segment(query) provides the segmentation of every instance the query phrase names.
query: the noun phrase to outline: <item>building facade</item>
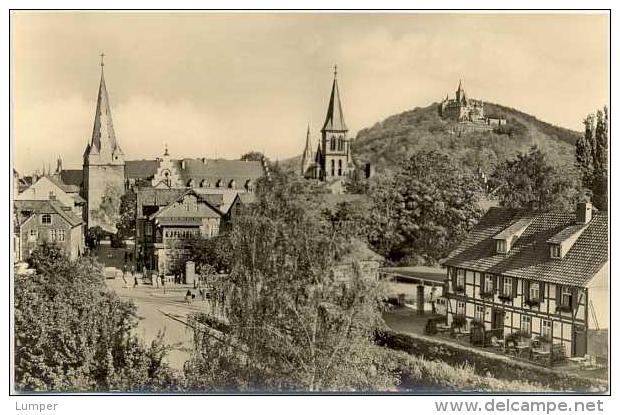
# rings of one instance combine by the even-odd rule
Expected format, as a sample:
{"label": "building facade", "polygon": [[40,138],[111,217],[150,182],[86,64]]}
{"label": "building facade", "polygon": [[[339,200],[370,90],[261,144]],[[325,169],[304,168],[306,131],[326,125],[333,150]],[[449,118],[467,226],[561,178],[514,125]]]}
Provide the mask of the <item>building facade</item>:
{"label": "building facade", "polygon": [[16,200],[14,204],[15,214],[15,224],[14,233],[16,237],[14,249],[15,262],[25,261],[37,247],[45,243],[57,244],[70,259],[75,259],[84,253],[84,222],[66,207],[56,200]]}
{"label": "building facade", "polygon": [[492,207],[462,243],[443,263],[447,268],[448,278],[444,295],[447,300],[447,322],[452,325],[457,321],[467,329],[476,324],[496,337],[501,338],[516,332],[526,338],[540,338],[560,347],[567,356],[583,356],[589,352],[590,337],[609,328],[609,271],[607,249],[607,212],[592,212],[592,205],[579,203],[577,213],[558,212],[536,213]]}

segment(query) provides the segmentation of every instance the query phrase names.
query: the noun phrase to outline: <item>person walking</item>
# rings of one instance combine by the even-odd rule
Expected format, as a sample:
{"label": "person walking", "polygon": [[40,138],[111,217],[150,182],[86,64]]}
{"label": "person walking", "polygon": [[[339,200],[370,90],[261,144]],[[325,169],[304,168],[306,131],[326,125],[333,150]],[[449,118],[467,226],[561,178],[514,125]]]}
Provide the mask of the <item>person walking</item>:
{"label": "person walking", "polygon": [[134,283],[133,288],[136,288],[138,286],[138,282],[137,275],[134,275]]}
{"label": "person walking", "polygon": [[122,279],[124,284],[124,288],[127,288],[127,282],[126,278],[127,270],[127,266],[126,263],[123,267],[122,274]]}
{"label": "person walking", "polygon": [[162,272],[160,275],[161,280],[161,284],[163,289],[164,294],[166,293],[165,288],[165,276]]}

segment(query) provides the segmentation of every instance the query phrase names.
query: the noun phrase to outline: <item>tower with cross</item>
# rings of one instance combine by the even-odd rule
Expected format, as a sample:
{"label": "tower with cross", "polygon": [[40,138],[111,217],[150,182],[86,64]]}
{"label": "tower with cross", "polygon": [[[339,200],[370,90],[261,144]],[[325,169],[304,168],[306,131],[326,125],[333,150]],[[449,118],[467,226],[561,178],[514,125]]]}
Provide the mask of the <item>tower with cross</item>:
{"label": "tower with cross", "polygon": [[317,151],[316,161],[318,166],[317,178],[324,181],[329,181],[347,178],[352,173],[354,166],[351,155],[350,142],[348,135],[348,128],[345,122],[342,103],[340,95],[337,76],[338,76],[338,68],[336,64],[334,67],[334,76],[326,117],[321,132],[321,141]]}
{"label": "tower with cross", "polygon": [[106,212],[107,206],[105,202],[111,200],[113,195],[122,195],[124,191],[125,157],[115,133],[112,118],[109,99],[104,76],[104,56],[103,52],[100,56],[101,74],[92,134],[83,155],[83,196],[88,205],[84,212],[84,218],[89,228],[100,226],[106,231],[115,232],[115,218],[111,217],[113,212]]}

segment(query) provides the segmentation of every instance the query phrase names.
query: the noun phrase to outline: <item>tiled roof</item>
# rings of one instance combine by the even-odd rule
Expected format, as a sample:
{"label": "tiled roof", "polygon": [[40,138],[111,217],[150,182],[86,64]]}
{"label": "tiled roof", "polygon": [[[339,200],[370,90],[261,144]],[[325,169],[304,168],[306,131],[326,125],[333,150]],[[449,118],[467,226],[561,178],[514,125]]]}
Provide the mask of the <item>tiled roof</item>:
{"label": "tiled roof", "polygon": [[125,177],[131,179],[145,179],[153,177],[156,173],[159,162],[156,160],[126,160],[125,163]]}
{"label": "tiled roof", "polygon": [[[505,208],[491,208],[464,240],[442,263],[448,265],[477,271],[576,286],[585,286],[608,260],[608,221],[606,212],[594,212],[590,223],[563,258],[551,258],[547,241],[565,229],[575,225],[575,214],[571,212],[559,212],[537,213]],[[517,221],[529,217],[533,218],[532,222],[512,246],[507,254],[497,254],[493,237],[507,227]]]}
{"label": "tiled roof", "polygon": [[60,202],[51,200],[17,200],[14,201],[16,209],[18,213],[18,220],[21,225],[26,220],[31,216],[23,214],[23,212],[27,211],[38,214],[43,214],[47,213],[52,214],[58,214],[73,227],[83,223],[81,219],[68,210],[65,210],[63,205]]}
{"label": "tiled roof", "polygon": [[71,185],[81,187],[83,183],[83,170],[79,169],[80,170],[74,169],[76,170],[62,170],[60,173],[60,177],[63,183],[67,185]]}
{"label": "tiled roof", "polygon": [[80,189],[79,186],[64,183],[61,178],[62,177],[57,175],[48,176],[48,178],[56,185],[66,193],[79,193]]}
{"label": "tiled roof", "polygon": [[[257,161],[226,160],[218,159],[214,160],[210,159],[184,159],[180,160],[172,160],[172,164],[176,167],[184,186],[192,179],[199,183],[205,179],[211,182],[212,187],[217,180],[221,179],[226,186],[232,180],[240,181],[236,186],[242,186],[246,183],[240,180],[256,180],[264,175],[264,171],[261,162]],[[126,178],[137,179],[149,179],[153,177],[157,171],[159,164],[159,160],[131,160],[125,162],[125,174]]]}
{"label": "tiled roof", "polygon": [[166,189],[146,187],[147,188],[138,188],[136,193],[137,203],[137,213],[140,217],[144,214],[143,210],[143,206],[156,206],[160,207],[165,206],[176,200],[187,191],[187,189],[179,188],[164,188]]}
{"label": "tiled roof", "polygon": [[439,282],[443,282],[447,279],[447,274],[445,269],[439,267],[421,266],[413,266],[409,267],[384,267],[380,270],[388,273],[404,277],[414,278],[428,281]]}

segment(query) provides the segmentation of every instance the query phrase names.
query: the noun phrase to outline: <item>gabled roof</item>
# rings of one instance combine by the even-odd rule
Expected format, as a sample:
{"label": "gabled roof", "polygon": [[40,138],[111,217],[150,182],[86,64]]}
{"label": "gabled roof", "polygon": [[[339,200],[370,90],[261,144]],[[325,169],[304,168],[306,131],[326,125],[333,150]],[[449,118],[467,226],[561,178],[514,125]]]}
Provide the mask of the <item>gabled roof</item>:
{"label": "gabled roof", "polygon": [[62,170],[60,173],[60,177],[63,183],[67,185],[71,185],[81,187],[83,183],[83,170],[71,169],[73,170]]}
{"label": "gabled roof", "polygon": [[[448,266],[460,267],[471,270],[521,278],[575,286],[585,286],[589,281],[604,265],[608,260],[608,221],[606,212],[594,212],[590,223],[563,258],[551,258],[547,241],[565,229],[575,225],[575,212],[558,212],[534,213],[520,210],[492,207],[460,244],[442,263]],[[510,251],[504,254],[496,254],[494,236],[512,223],[527,217],[533,217],[531,223],[513,245]]]}
{"label": "gabled roof", "polygon": [[126,160],[125,163],[125,177],[131,179],[143,179],[152,178],[155,174],[157,170],[158,164],[159,164],[157,160]]}
{"label": "gabled roof", "polygon": [[[60,202],[52,200],[16,200],[14,202],[18,215],[18,219],[20,226],[34,214],[57,214],[73,227],[83,224],[83,221],[69,210],[64,209],[64,207]],[[25,211],[32,212],[32,214],[24,214]]]}
{"label": "gabled roof", "polygon": [[[197,193],[194,189],[188,189],[181,194],[174,200],[173,200],[161,209],[154,213],[150,215],[149,219],[152,219],[165,216],[167,212],[171,210],[175,203],[180,201],[188,195],[192,195],[196,196],[198,200],[202,201],[216,214],[221,216],[223,213],[217,207],[212,205],[209,201],[209,195],[201,195]],[[197,214],[194,216],[189,211],[187,216],[192,217],[203,217]],[[221,198],[214,198],[217,200],[221,200]],[[211,200],[215,200],[212,197]],[[216,195],[219,196],[224,196],[222,195]]]}
{"label": "gabled roof", "polygon": [[80,189],[79,186],[64,183],[59,175],[51,175],[53,176],[49,176],[49,179],[61,189],[65,192],[68,193],[79,193]]}
{"label": "gabled roof", "polygon": [[[227,182],[231,180],[256,180],[264,175],[264,170],[261,162],[257,161],[228,160],[216,159],[186,159],[174,160],[173,158],[172,163],[179,173],[180,178],[185,186],[192,179],[199,183],[203,180],[208,180],[212,181],[211,186],[216,180],[221,179]],[[157,171],[159,164],[159,160],[129,160],[125,162],[125,177],[131,179],[149,179],[153,178]],[[238,183],[238,185],[244,185],[244,183]]]}
{"label": "gabled roof", "polygon": [[323,126],[322,131],[333,131],[344,132],[348,131],[344,118],[338,85],[336,76],[335,75],[332,87],[326,118]]}

